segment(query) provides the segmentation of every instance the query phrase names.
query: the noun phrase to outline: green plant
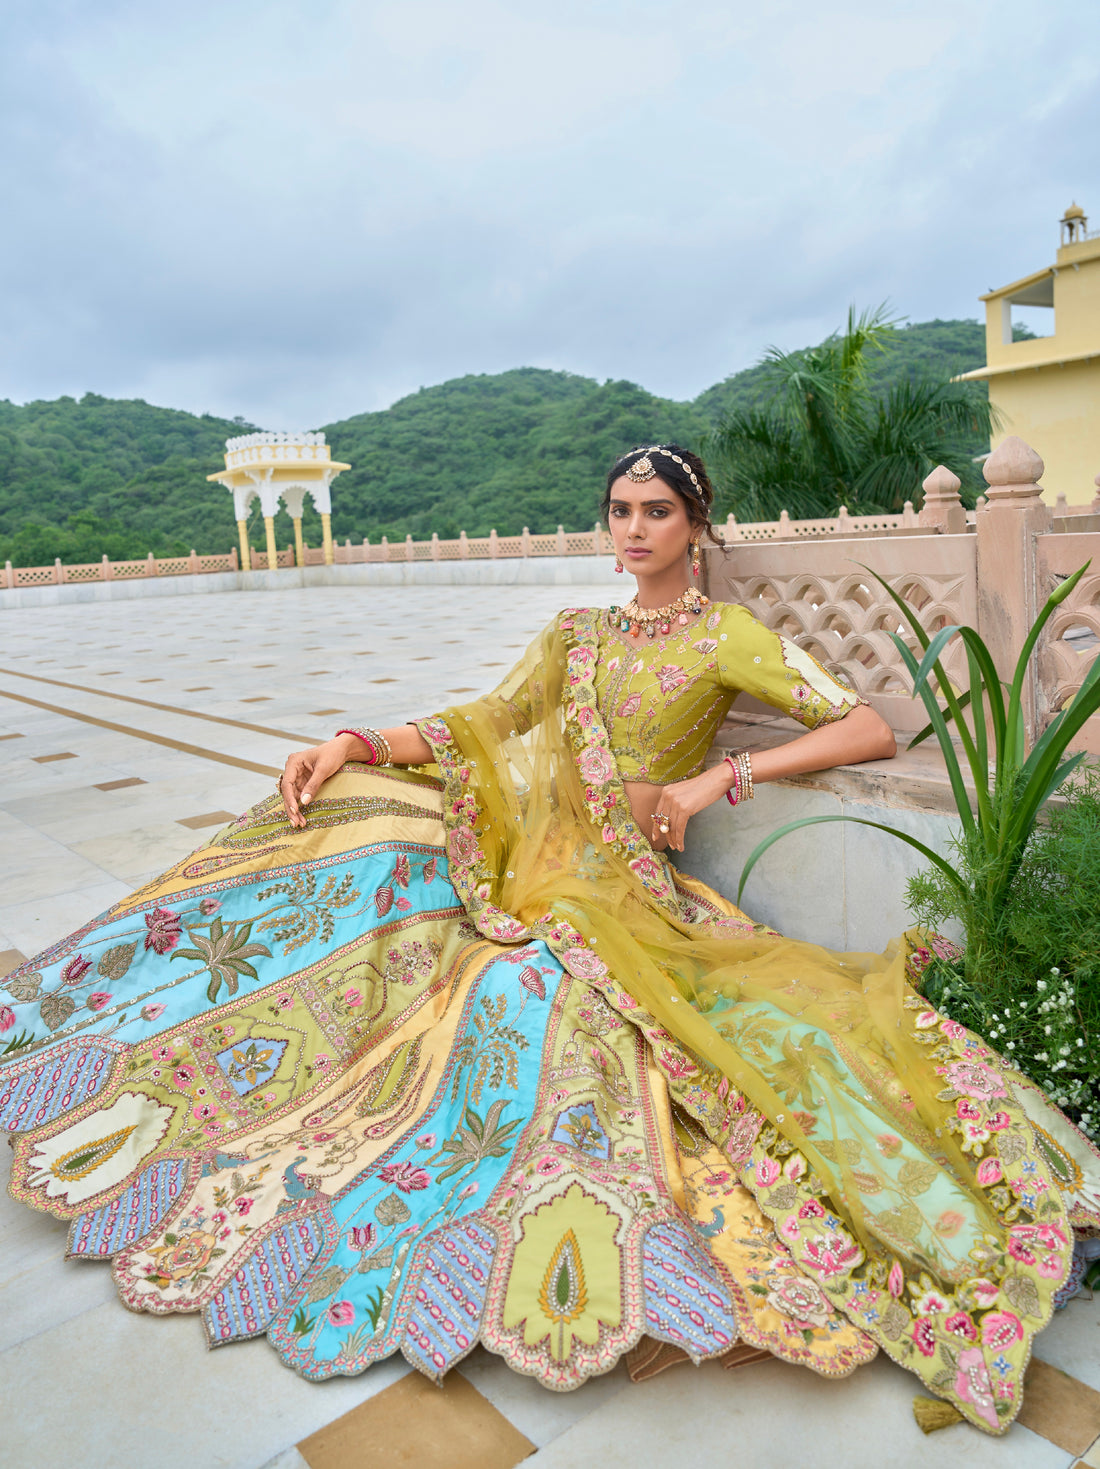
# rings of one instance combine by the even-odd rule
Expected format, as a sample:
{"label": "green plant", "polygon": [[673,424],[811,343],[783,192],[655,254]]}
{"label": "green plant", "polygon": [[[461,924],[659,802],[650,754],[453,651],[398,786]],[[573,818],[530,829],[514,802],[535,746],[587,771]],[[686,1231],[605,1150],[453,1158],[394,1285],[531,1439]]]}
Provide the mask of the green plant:
{"label": "green plant", "polygon": [[[934,1006],[986,1037],[1092,1136],[1100,1135],[1100,1053],[1093,1038],[1100,1037],[1100,767],[1083,768],[1064,790],[1064,800],[1048,810],[1046,821],[1035,829],[1002,910],[996,948],[989,952],[979,986],[968,974],[966,959],[937,939],[913,954],[911,979]],[[933,868],[916,875],[909,883],[908,903],[919,925],[928,931],[964,917],[954,889]],[[958,851],[959,869],[966,873],[966,852]]]}
{"label": "green plant", "polygon": [[721,493],[742,520],[775,518],[783,508],[802,516],[835,515],[842,504],[854,511],[900,511],[912,488],[939,462],[956,472],[970,494],[978,488],[973,461],[974,440],[987,441],[996,418],[985,394],[973,384],[954,381],[949,371],[924,370],[894,381],[883,391],[872,377],[872,364],[898,346],[901,333],[882,307],[858,315],[850,309],[846,329],[814,348],[788,353],[770,348],[763,362],[770,397],[754,404],[729,409],[706,440],[705,451]]}
{"label": "green plant", "polygon": [[[950,625],[929,638],[909,606],[873,571],[908,622],[923,654],[920,660],[898,634],[891,634],[929,716],[929,724],[911,741],[910,748],[934,732],[940,745],[960,821],[952,862],[908,834],[879,823],[848,816],[811,817],[786,824],[756,846],[742,870],[738,901],[753,866],[772,844],[791,832],[822,822],[849,820],[890,833],[922,853],[931,866],[911,880],[906,897],[918,923],[930,930],[949,919],[962,924],[966,937],[965,951],[936,937],[910,955],[908,978],[935,1007],[984,1037],[1063,1108],[1089,1136],[1100,1136],[1100,922],[1100,770],[1088,769],[1069,787],[1064,805],[1052,811],[1045,827],[1037,824],[1047,802],[1080,767],[1084,754],[1066,755],[1071,742],[1100,704],[1100,657],[1096,658],[1075,695],[1027,752],[1022,700],[1027,667],[1046,622],[1084,576],[1088,562],[1052,593],[1027,635],[1008,688],[1001,685],[989,650],[973,628]],[[957,693],[938,660],[944,647],[957,634],[965,643],[970,685]],[[974,787],[972,804],[951,730],[953,725]],[[941,709],[930,683],[933,679],[945,704]]]}
{"label": "green plant", "polygon": [[[956,848],[963,860],[958,867],[911,835],[867,819],[847,816],[808,817],[785,825],[756,846],[742,870],[738,899],[753,867],[769,846],[789,833],[822,822],[849,820],[891,833],[923,854],[944,882],[967,931],[966,973],[973,984],[982,985],[1002,948],[1006,907],[1042,807],[1084,760],[1083,754],[1067,755],[1068,747],[1090,715],[1100,708],[1100,657],[1093,663],[1072,700],[1056,716],[1027,753],[1022,697],[1027,668],[1042,630],[1057,607],[1070,595],[1091,563],[1087,563],[1052,592],[1024,641],[1009,688],[1003,688],[988,648],[973,627],[950,625],[929,638],[910,606],[877,573],[865,568],[886,590],[909,625],[924,655],[920,660],[899,634],[890,634],[928,712],[929,724],[911,743],[934,733],[940,746],[961,826]],[[957,692],[939,662],[942,649],[957,635],[965,645],[970,684],[964,693]],[[953,724],[974,788],[973,806],[951,730]],[[931,684],[932,678],[945,704],[942,709]]]}

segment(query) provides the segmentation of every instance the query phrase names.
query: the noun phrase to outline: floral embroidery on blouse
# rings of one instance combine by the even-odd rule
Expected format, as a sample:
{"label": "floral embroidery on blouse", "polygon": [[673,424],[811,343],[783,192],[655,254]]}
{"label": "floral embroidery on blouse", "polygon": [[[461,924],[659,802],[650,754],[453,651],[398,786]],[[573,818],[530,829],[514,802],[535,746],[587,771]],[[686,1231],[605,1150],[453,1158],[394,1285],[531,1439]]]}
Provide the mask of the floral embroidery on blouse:
{"label": "floral embroidery on blouse", "polygon": [[593,681],[596,698],[622,778],[662,784],[697,774],[735,696],[746,691],[810,728],[841,718],[863,700],[798,645],[762,625],[742,606],[714,603],[703,617],[668,636],[636,649],[629,646],[598,610],[573,616],[595,618],[598,647]]}

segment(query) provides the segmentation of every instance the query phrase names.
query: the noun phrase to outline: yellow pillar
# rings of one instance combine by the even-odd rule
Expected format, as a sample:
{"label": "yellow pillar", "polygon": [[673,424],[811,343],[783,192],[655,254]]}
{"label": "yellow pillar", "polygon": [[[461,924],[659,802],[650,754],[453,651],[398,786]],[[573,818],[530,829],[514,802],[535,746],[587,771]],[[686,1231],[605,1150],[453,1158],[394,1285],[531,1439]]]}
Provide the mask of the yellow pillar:
{"label": "yellow pillar", "polygon": [[274,531],[274,517],[265,515],[264,520],[265,527],[268,570],[277,570],[278,563]]}
{"label": "yellow pillar", "polygon": [[295,545],[296,566],[301,567],[305,564],[304,555],[304,547],[301,521],[301,517],[294,517],[293,521]]}
{"label": "yellow pillar", "polygon": [[323,512],[321,516],[323,533],[324,563],[328,565],[334,564],[334,552],[331,527],[331,513]]}
{"label": "yellow pillar", "polygon": [[250,549],[247,532],[247,520],[237,520],[238,525],[241,568],[246,571],[251,570],[251,560]]}

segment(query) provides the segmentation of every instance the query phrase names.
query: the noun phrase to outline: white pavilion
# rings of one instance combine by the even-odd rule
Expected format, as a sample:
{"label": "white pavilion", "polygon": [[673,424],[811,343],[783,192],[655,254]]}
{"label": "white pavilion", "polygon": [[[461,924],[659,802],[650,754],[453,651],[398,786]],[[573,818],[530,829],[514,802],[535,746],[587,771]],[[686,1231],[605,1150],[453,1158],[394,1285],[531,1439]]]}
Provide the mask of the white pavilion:
{"label": "white pavilion", "polygon": [[251,500],[259,499],[265,524],[267,565],[273,571],[278,565],[273,522],[281,499],[294,524],[296,564],[304,565],[304,549],[301,525],[302,506],[307,492],[321,517],[325,565],[334,563],[331,527],[331,484],[338,474],[352,466],[332,460],[324,433],[258,432],[228,439],[225,446],[225,470],[207,476],[208,481],[221,483],[232,491],[238,529],[242,569],[252,570],[252,561],[246,528]]}

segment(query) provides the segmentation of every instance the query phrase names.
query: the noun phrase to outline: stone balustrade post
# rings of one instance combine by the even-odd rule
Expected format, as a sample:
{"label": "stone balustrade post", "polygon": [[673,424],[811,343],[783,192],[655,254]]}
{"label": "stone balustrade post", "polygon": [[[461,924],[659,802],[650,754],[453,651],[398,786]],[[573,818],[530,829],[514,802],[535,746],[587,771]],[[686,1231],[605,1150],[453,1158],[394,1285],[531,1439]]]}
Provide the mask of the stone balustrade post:
{"label": "stone balustrade post", "polygon": [[1068,502],[1064,491],[1057,494],[1053,512],[1054,516],[1060,518],[1065,517],[1069,512]]}
{"label": "stone balustrade post", "polygon": [[388,562],[390,558],[389,553],[389,545],[387,536],[383,535],[381,539],[381,558],[383,562]]}
{"label": "stone balustrade post", "polygon": [[528,527],[523,526],[521,536],[521,555],[528,558],[531,554],[531,539]]}
{"label": "stone balustrade post", "polygon": [[465,560],[469,560],[469,546],[467,534],[464,529],[460,531],[459,540],[459,549],[460,559]]}
{"label": "stone balustrade post", "polygon": [[926,529],[944,534],[958,534],[966,532],[966,512],[959,498],[960,479],[943,465],[938,465],[923,481],[924,500],[919,517],[919,524]]}
{"label": "stone balustrade post", "polygon": [[200,569],[198,556],[194,548],[192,548],[189,557],[189,569],[191,574],[198,574]]}
{"label": "stone balustrade post", "polygon": [[836,533],[841,536],[852,533],[851,519],[846,505],[841,505],[839,509],[837,520]]}
{"label": "stone balustrade post", "polygon": [[1090,507],[1092,513],[1100,513],[1100,475],[1097,475],[1094,480],[1096,488],[1096,493]]}
{"label": "stone balustrade post", "polygon": [[413,539],[410,533],[407,533],[405,540],[405,557],[406,561],[411,562],[415,559],[415,555]]}
{"label": "stone balustrade post", "polygon": [[556,554],[560,557],[567,555],[567,541],[563,526],[560,523],[557,528],[556,537]]}
{"label": "stone balustrade post", "polygon": [[489,555],[491,559],[497,559],[499,555],[498,537],[495,528],[491,528],[489,538]]}
{"label": "stone balustrade post", "polygon": [[[912,500],[905,500],[903,507],[901,523],[902,527],[915,527],[919,525],[919,521]],[[964,524],[965,522],[965,510],[964,512]]]}
{"label": "stone balustrade post", "polygon": [[431,539],[431,557],[432,561],[439,561],[441,558],[440,545],[438,533],[433,532]]}
{"label": "stone balustrade post", "polygon": [[782,509],[780,513],[779,522],[778,537],[782,539],[790,537],[790,517],[787,509]]}
{"label": "stone balustrade post", "polygon": [[109,558],[104,553],[101,558],[99,579],[103,581],[107,581],[111,579],[111,570]]}
{"label": "stone balustrade post", "polygon": [[724,530],[724,540],[726,544],[730,544],[739,538],[737,523],[735,515],[731,512],[727,516],[726,524]]}
{"label": "stone balustrade post", "polygon": [[[976,538],[978,631],[986,643],[1002,680],[1010,680],[1021,647],[1044,599],[1038,583],[1035,537],[1049,530],[1052,515],[1043,500],[1039,483],[1044,469],[1043,460],[1022,439],[1011,435],[986,460],[982,470],[989,487],[985,505],[976,515]],[[1023,692],[1025,735],[1029,745],[1036,736],[1037,684],[1033,661]]]}
{"label": "stone balustrade post", "polygon": [[594,554],[599,555],[602,553],[602,541],[601,532],[602,528],[599,521],[594,524],[593,535],[593,548]]}
{"label": "stone balustrade post", "polygon": [[235,573],[241,569],[239,555],[236,547],[232,547],[230,554],[231,568]]}

